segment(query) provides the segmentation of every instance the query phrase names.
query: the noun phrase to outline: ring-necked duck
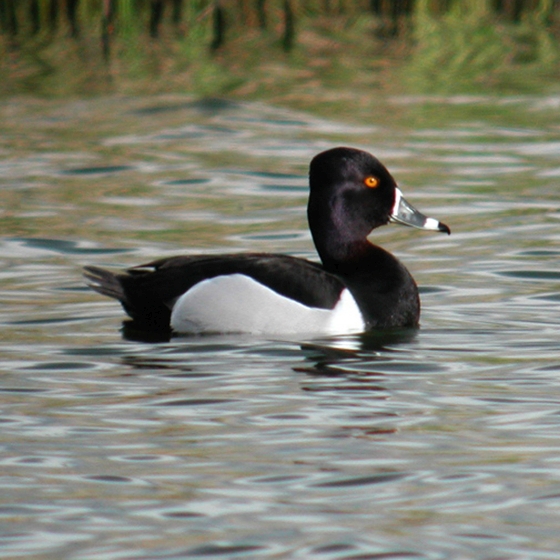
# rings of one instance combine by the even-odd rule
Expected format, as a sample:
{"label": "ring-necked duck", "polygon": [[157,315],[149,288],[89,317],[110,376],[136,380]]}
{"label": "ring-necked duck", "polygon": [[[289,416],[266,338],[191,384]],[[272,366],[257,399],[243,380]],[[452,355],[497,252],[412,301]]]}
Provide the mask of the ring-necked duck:
{"label": "ring-necked duck", "polygon": [[119,300],[128,314],[146,330],[171,330],[178,333],[239,332],[268,334],[310,333],[323,334],[341,334],[390,327],[413,327],[419,324],[420,306],[417,285],[409,272],[393,255],[368,241],[367,236],[374,228],[393,222],[422,229],[450,233],[448,226],[420,213],[406,201],[391,174],[374,156],[361,150],[339,147],[322,152],[311,160],[309,179],[308,223],[322,264],[280,254],[258,253],[171,257],[129,269],[123,273],[115,273],[93,266],[85,267],[85,276],[90,287],[102,294]]}

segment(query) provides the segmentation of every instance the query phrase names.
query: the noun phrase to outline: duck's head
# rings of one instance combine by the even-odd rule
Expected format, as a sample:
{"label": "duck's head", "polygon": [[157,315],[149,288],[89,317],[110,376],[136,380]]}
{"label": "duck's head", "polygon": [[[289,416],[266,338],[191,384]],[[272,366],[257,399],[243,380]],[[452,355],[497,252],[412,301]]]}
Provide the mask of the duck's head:
{"label": "duck's head", "polygon": [[368,234],[375,228],[390,222],[398,223],[420,229],[450,233],[448,226],[432,218],[425,216],[405,200],[393,177],[381,162],[368,152],[346,147],[339,147],[322,152],[314,157],[310,166],[310,194],[308,206],[308,218],[314,241],[320,253],[324,253],[326,243],[333,250],[335,245],[364,242]]}

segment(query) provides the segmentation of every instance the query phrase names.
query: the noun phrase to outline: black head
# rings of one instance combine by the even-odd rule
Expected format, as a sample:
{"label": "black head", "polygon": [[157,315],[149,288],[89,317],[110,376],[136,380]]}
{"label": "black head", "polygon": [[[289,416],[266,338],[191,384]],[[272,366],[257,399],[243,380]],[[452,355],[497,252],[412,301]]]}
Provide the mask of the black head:
{"label": "black head", "polygon": [[318,219],[324,222],[327,213],[335,224],[348,234],[362,238],[366,237],[373,228],[383,225],[389,222],[395,199],[396,182],[388,171],[379,160],[367,152],[350,148],[340,147],[323,152],[314,157],[310,166],[310,195],[308,207],[308,216],[312,232]]}
{"label": "black head", "polygon": [[382,163],[372,155],[364,151],[345,147],[339,147],[322,152],[314,157],[310,165],[310,193],[308,205],[308,220],[316,247],[323,261],[342,260],[349,258],[357,248],[367,242],[366,238],[373,229],[392,221],[419,228],[449,232],[449,228],[436,220],[426,217],[404,200],[396,182]]}

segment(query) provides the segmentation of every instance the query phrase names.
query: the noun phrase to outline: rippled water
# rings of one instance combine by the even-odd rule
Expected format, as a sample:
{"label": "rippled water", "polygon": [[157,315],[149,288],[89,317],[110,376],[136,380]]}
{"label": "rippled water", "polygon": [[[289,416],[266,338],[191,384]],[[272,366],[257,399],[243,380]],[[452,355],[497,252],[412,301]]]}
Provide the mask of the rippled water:
{"label": "rippled water", "polygon": [[[160,97],[101,99],[68,103],[11,100],[0,108],[0,184],[2,199],[0,262],[1,382],[0,556],[91,560],[174,558],[461,559],[556,558],[560,547],[560,339],[560,98],[404,98],[380,101],[380,112],[359,125],[263,105]],[[422,288],[423,312],[421,330],[322,340],[270,340],[231,336],[183,338],[161,343],[120,331],[124,316],[118,305],[84,288],[79,271],[84,264],[122,267],[181,252],[257,250],[278,251],[315,258],[305,219],[307,164],[313,154],[340,143],[372,150],[392,169],[408,199],[425,212],[451,225],[451,237],[388,226],[371,236],[406,262]]]}

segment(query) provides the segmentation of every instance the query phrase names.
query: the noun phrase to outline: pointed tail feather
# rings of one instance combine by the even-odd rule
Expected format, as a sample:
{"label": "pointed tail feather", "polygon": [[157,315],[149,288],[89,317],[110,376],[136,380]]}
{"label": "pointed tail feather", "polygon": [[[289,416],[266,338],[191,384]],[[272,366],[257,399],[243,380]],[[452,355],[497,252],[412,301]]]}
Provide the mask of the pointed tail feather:
{"label": "pointed tail feather", "polygon": [[85,266],[83,274],[86,280],[87,285],[94,290],[104,295],[118,300],[122,302],[126,302],[126,297],[121,283],[119,279],[119,275],[107,270],[93,266]]}

